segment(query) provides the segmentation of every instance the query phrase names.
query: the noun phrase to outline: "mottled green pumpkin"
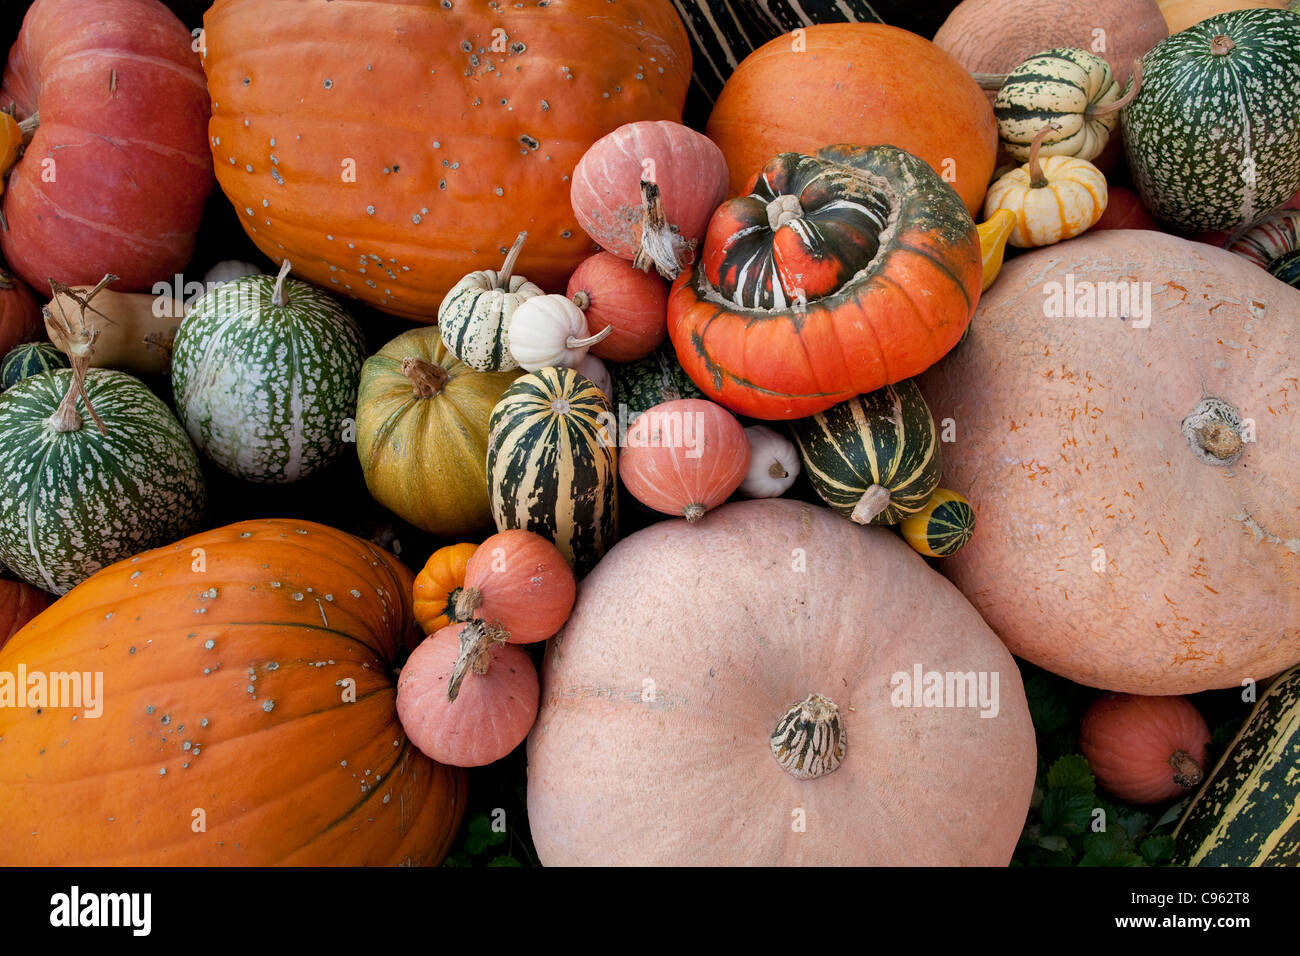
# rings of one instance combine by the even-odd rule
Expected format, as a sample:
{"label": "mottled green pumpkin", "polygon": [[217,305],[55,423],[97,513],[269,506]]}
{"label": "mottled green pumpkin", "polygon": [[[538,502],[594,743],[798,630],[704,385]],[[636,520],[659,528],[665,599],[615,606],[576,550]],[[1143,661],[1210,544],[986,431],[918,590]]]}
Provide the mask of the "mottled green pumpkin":
{"label": "mottled green pumpkin", "polygon": [[19,345],[6,354],[0,362],[0,390],[8,389],[23,379],[59,368],[68,369],[70,364],[65,354],[50,342],[32,342]]}

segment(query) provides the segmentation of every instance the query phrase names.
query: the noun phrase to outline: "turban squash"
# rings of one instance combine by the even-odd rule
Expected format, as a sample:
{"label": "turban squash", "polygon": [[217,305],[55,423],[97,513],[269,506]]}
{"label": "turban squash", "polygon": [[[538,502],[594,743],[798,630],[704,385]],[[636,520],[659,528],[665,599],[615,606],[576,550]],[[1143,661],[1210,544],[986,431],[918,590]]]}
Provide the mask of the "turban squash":
{"label": "turban squash", "polygon": [[225,526],[134,557],[100,571],[21,630],[0,650],[0,672],[102,672],[102,714],[94,719],[75,707],[0,707],[0,865],[435,865],[445,856],[463,813],[467,782],[462,772],[435,764],[412,747],[397,720],[393,670],[419,635],[412,632],[411,575],[394,557],[364,541],[319,524],[268,519]]}
{"label": "turban squash", "polygon": [[814,156],[782,152],[751,178],[742,195],[721,205],[712,218],[699,264],[678,278],[669,298],[668,330],[682,367],[708,397],[738,413],[761,419],[788,419],[812,415],[847,399],[921,373],[959,341],[974,311],[982,283],[981,251],[976,227],[957,193],[917,157],[895,147],[838,145],[825,147]]}

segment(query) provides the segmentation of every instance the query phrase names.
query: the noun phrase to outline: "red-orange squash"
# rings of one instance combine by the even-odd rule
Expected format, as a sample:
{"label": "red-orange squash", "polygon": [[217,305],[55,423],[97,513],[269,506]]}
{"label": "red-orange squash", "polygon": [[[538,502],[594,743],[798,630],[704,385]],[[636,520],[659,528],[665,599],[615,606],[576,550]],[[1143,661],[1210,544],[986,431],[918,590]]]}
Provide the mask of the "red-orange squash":
{"label": "red-orange squash", "polygon": [[219,183],[255,244],[276,261],[289,257],[298,276],[406,318],[433,323],[443,296],[469,271],[498,268],[510,238],[524,228],[530,236],[516,271],[547,289],[558,290],[591,248],[569,205],[570,180],[576,163],[596,139],[633,120],[678,120],[691,75],[688,36],[669,0],[573,0],[515,5],[468,2],[218,0],[205,15],[205,69],[214,105],[209,140]]}
{"label": "red-orange squash", "polygon": [[971,214],[978,210],[995,167],[998,137],[991,103],[965,69],[948,54],[917,34],[880,23],[818,24],[768,42],[744,60],[724,86],[707,124],[707,133],[721,148],[729,168],[733,195],[742,192],[748,177],[772,156],[782,152],[812,153],[829,143],[894,146],[917,155],[954,186]]}
{"label": "red-orange squash", "polygon": [[480,619],[490,627],[502,642],[529,643],[547,639],[559,630],[567,619],[575,600],[576,586],[574,574],[564,556],[555,545],[538,534],[522,529],[507,529],[487,538],[466,564],[465,584],[457,603],[457,615],[460,620]]}
{"label": "red-orange squash", "polygon": [[462,772],[433,763],[413,747],[398,723],[393,675],[412,627],[410,572],[389,554],[360,539],[316,523],[263,519],[221,527],[117,563],[92,576],[26,626],[0,652],[0,672],[99,674],[95,706],[56,706],[53,698],[40,706],[0,706],[0,865],[436,865],[447,853],[464,810],[466,779]]}
{"label": "red-orange squash", "polygon": [[1243,257],[1156,231],[1110,229],[1012,259],[981,302],[966,342],[918,380],[937,421],[952,420],[956,440],[944,445],[944,481],[980,503],[981,533],[942,567],[1014,653],[1080,684],[1142,695],[1187,694],[1259,680],[1300,661],[1300,502],[1295,493],[1300,434],[1296,357],[1300,349],[1300,294]]}
{"label": "red-orange squash", "polygon": [[1212,738],[1203,718],[1189,699],[1179,696],[1154,697],[1119,694],[1109,694],[1093,702],[1083,716],[1078,743],[1100,785],[1119,798],[1141,804],[1157,803],[1194,793],[1203,779],[1206,768],[1205,748]]}
{"label": "red-orange squash", "polygon": [[14,580],[0,579],[0,648],[4,645],[8,639],[34,617],[47,607],[51,599],[46,593],[24,582]]}
{"label": "red-orange squash", "polygon": [[41,337],[43,328],[41,306],[32,292],[23,282],[8,272],[0,264],[0,354],[6,354],[16,346]]}
{"label": "red-orange squash", "polygon": [[630,261],[608,252],[600,252],[583,261],[569,279],[566,293],[585,312],[589,330],[594,336],[610,325],[614,328],[606,338],[591,347],[590,352],[601,359],[617,362],[637,361],[654,352],[666,337],[667,283],[653,271],[643,271],[634,267]]}

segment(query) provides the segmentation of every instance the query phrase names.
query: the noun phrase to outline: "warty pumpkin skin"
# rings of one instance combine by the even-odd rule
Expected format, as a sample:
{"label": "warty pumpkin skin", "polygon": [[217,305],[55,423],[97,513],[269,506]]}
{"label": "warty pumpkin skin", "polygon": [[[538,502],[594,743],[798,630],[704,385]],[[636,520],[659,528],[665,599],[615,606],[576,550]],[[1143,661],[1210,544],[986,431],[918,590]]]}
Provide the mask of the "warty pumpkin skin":
{"label": "warty pumpkin skin", "polygon": [[630,120],[678,120],[690,78],[690,50],[685,30],[669,0],[571,0],[519,6],[468,0],[444,4],[394,0],[336,3],[325,0],[218,0],[205,16],[205,70],[214,105],[209,140],[218,180],[254,243],[277,262],[287,255],[303,278],[406,318],[432,323],[442,298],[468,271],[498,268],[510,237],[525,228],[530,237],[517,271],[546,289],[559,289],[592,247],[569,206],[570,175],[592,142]]}
{"label": "warty pumpkin skin", "polygon": [[[0,707],[0,863],[7,865],[422,865],[439,863],[449,849],[464,810],[466,779],[462,772],[437,765],[412,748],[397,719],[394,670],[412,637],[411,574],[394,557],[366,542],[322,525],[284,520],[243,522],[208,531],[107,567],[45,611],[0,650],[0,671],[102,671],[102,716],[92,719],[73,707]],[[206,830],[193,829],[200,809]]]}
{"label": "warty pumpkin skin", "polygon": [[[979,502],[983,530],[942,566],[1014,653],[1080,684],[1141,695],[1189,694],[1261,679],[1300,661],[1300,506],[1294,493],[1300,446],[1295,395],[1299,294],[1240,256],[1148,230],[1108,230],[1021,255],[1008,264],[980,305],[968,340],[918,382],[937,420],[952,419],[956,439],[944,445],[944,482]],[[1076,307],[1100,287],[1099,316],[1052,317],[1043,313],[1072,283]],[[1138,283],[1138,307],[1110,306],[1106,283]],[[1218,414],[1203,401],[1208,395],[1227,404]],[[1149,283],[1150,313],[1141,305],[1143,283]]]}
{"label": "warty pumpkin skin", "polygon": [[[570,622],[549,644],[541,672],[541,710],[528,742],[528,814],[539,858],[546,865],[1006,865],[1027,813],[1036,763],[1034,735],[1016,664],[969,604],[901,540],[885,529],[857,527],[825,509],[782,498],[725,504],[691,526],[683,518],[659,522],[618,543],[583,583]],[[789,707],[811,693],[826,695],[837,708],[845,738],[840,765],[820,777],[799,779],[778,762],[769,737]],[[917,666],[923,671],[999,674],[997,716],[984,717],[973,707],[898,707],[898,673],[911,678]]]}

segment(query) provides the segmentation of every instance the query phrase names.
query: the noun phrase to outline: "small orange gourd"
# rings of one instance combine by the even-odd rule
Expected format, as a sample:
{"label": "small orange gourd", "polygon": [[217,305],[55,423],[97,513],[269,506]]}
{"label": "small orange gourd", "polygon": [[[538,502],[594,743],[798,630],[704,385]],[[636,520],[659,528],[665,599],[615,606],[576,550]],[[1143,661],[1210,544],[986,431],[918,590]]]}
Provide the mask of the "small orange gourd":
{"label": "small orange gourd", "polygon": [[1201,784],[1206,764],[1205,748],[1210,740],[1210,733],[1204,719],[1187,698],[1179,696],[1144,696],[1124,694],[1109,694],[1093,702],[1083,717],[1079,740],[1081,749],[1101,785],[1117,797],[1137,803],[1156,803],[1190,794]]}
{"label": "small orange gourd", "polygon": [[456,604],[464,585],[467,563],[479,546],[473,543],[458,543],[435,550],[415,579],[413,589],[415,619],[425,634],[430,635],[463,619],[456,615]]}
{"label": "small orange gourd", "polygon": [[992,218],[999,210],[1008,209],[1016,218],[1016,225],[1009,237],[1010,244],[1023,248],[1049,245],[1079,235],[1097,222],[1105,211],[1108,196],[1106,179],[1096,166],[1085,160],[1069,156],[1051,156],[1039,161],[1039,151],[1046,133],[1061,128],[1053,123],[1043,127],[1032,142],[1028,163],[997,179],[989,189],[985,201],[985,218]]}

